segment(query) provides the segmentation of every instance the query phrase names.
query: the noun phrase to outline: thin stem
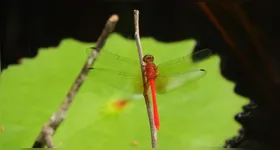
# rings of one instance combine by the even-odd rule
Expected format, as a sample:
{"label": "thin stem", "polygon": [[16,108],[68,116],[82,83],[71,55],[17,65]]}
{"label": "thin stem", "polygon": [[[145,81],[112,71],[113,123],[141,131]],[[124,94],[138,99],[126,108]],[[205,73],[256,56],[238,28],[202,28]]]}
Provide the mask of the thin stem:
{"label": "thin stem", "polygon": [[33,143],[33,148],[43,148],[47,145],[48,148],[53,148],[53,146],[54,148],[51,136],[52,137],[59,126],[63,121],[65,118],[69,108],[75,97],[77,93],[84,81],[89,71],[89,68],[92,67],[95,62],[95,61],[98,56],[100,51],[104,45],[110,33],[114,30],[115,26],[118,21],[118,16],[116,15],[112,15],[108,20],[101,34],[96,43],[96,47],[92,49],[92,51],[90,55],[87,59],[81,71],[74,82],[72,86],[68,92],[63,102],[57,112],[53,114],[49,120],[44,126],[41,131],[34,144]]}
{"label": "thin stem", "polygon": [[138,10],[134,10],[134,16],[135,34],[136,44],[137,46],[139,57],[141,68],[143,84],[144,91],[143,94],[145,100],[148,116],[150,127],[151,136],[152,142],[152,148],[156,148],[157,146],[157,131],[154,122],[152,109],[148,94],[146,88],[147,90],[148,86],[146,81],[145,72],[144,63],[142,59],[143,58],[143,54],[140,37],[139,26],[139,12]]}

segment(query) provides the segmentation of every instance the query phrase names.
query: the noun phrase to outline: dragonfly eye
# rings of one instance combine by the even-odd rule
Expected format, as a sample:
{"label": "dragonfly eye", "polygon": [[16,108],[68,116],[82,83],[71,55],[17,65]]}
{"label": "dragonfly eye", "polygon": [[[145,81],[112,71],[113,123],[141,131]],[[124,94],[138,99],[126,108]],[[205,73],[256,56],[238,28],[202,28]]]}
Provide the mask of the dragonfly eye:
{"label": "dragonfly eye", "polygon": [[153,56],[148,54],[149,55],[145,55],[143,58],[143,60],[145,63],[149,61],[153,62],[154,61],[154,57]]}

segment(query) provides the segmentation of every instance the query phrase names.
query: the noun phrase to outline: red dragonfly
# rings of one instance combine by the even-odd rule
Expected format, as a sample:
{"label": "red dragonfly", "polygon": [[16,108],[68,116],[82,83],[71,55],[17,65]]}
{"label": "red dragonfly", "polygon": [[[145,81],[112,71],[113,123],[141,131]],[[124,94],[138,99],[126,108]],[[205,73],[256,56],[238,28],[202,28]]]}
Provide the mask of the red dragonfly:
{"label": "red dragonfly", "polygon": [[[207,74],[206,70],[198,68],[194,68],[195,64],[191,59],[198,60],[211,56],[212,52],[208,49],[204,49],[193,54],[184,56],[179,58],[170,60],[162,63],[158,65],[155,65],[154,60],[155,60],[154,56],[148,54],[143,57],[143,61],[145,62],[145,68],[146,84],[151,87],[143,87],[142,75],[139,60],[134,60],[127,57],[123,57],[108,51],[102,50],[97,60],[96,65],[92,68],[91,76],[95,76],[95,78],[102,79],[105,83],[110,78],[115,80],[108,83],[119,89],[124,89],[124,87],[128,85],[134,94],[141,94],[145,91],[151,90],[153,106],[154,122],[157,130],[159,130],[160,122],[159,124],[159,119],[156,96],[156,93],[161,94],[172,91],[189,83],[197,80],[201,78]],[[110,67],[113,63],[116,66]],[[102,67],[98,67],[99,64]]]}

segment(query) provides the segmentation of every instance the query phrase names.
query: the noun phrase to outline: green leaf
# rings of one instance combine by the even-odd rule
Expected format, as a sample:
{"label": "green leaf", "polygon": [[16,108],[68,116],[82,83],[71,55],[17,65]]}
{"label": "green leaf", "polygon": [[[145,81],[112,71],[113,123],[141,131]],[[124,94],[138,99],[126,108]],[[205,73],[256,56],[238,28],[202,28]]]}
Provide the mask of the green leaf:
{"label": "green leaf", "polygon": [[[22,148],[30,148],[38,135],[43,125],[59,107],[72,84],[82,67],[87,57],[86,49],[94,44],[90,43],[81,43],[71,39],[66,39],[56,48],[42,49],[36,59],[24,59],[23,64],[11,66],[0,75],[0,127],[4,129],[0,133],[0,148],[7,150]],[[218,147],[223,145],[225,139],[237,134],[237,130],[240,126],[234,121],[234,115],[239,112],[246,101],[233,93],[233,84],[222,78],[219,69],[219,59],[216,55],[198,64],[198,66],[207,70],[207,75],[199,81],[164,95],[158,95],[158,100],[161,123],[161,128],[158,134],[158,144],[160,148],[169,149],[184,149],[204,147]],[[66,119],[58,129],[53,139],[56,146],[69,150],[84,149],[113,149],[120,148],[124,150],[133,148],[133,142],[137,142],[136,148],[146,149],[151,148],[150,133],[145,104],[142,98],[130,101],[122,110],[114,109],[113,102],[124,99],[129,98],[130,94],[123,89],[117,89],[107,84],[112,81],[122,83],[114,79],[102,80],[95,78],[90,74],[76,96]],[[155,56],[158,63],[172,59],[191,53],[195,43],[193,40],[178,42],[170,44],[156,42],[154,39],[142,39],[144,53],[150,53]],[[108,39],[105,49],[120,55],[137,59],[136,45],[134,41],[129,41],[115,34]],[[108,65],[117,68],[118,64],[108,61]]]}

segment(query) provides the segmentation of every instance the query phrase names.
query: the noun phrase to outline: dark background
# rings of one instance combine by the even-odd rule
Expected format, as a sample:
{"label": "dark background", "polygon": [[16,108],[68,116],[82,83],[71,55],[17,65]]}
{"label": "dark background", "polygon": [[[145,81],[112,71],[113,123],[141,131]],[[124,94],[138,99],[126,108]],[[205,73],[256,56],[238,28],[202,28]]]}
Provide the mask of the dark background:
{"label": "dark background", "polygon": [[250,104],[244,107],[244,112],[236,115],[235,118],[243,127],[238,135],[225,142],[225,147],[242,148],[248,148],[277,149],[280,138],[279,123],[279,88],[280,79],[279,76],[279,43],[280,23],[278,23],[280,16],[278,5],[280,2],[276,1],[248,0],[232,2],[234,1],[223,2],[219,1],[204,3],[200,3],[190,0],[175,0],[171,1],[163,0],[83,0],[76,1],[72,0],[27,0],[23,1],[15,0],[2,0],[0,3],[0,29],[1,71],[12,64],[16,64],[20,58],[27,57],[35,57],[39,48],[46,47],[55,47],[65,38],[74,38],[80,41],[91,42],[96,41],[106,21],[111,14],[116,13],[121,17],[115,31],[125,37],[132,38],[134,33],[133,22],[133,9],[140,9],[140,24],[142,37],[152,37],[160,41],[167,42],[171,42],[194,38],[199,42],[194,51],[206,48],[210,49],[221,58],[220,68],[223,76],[227,79],[236,83],[235,92],[240,95],[247,96],[250,100]]}

